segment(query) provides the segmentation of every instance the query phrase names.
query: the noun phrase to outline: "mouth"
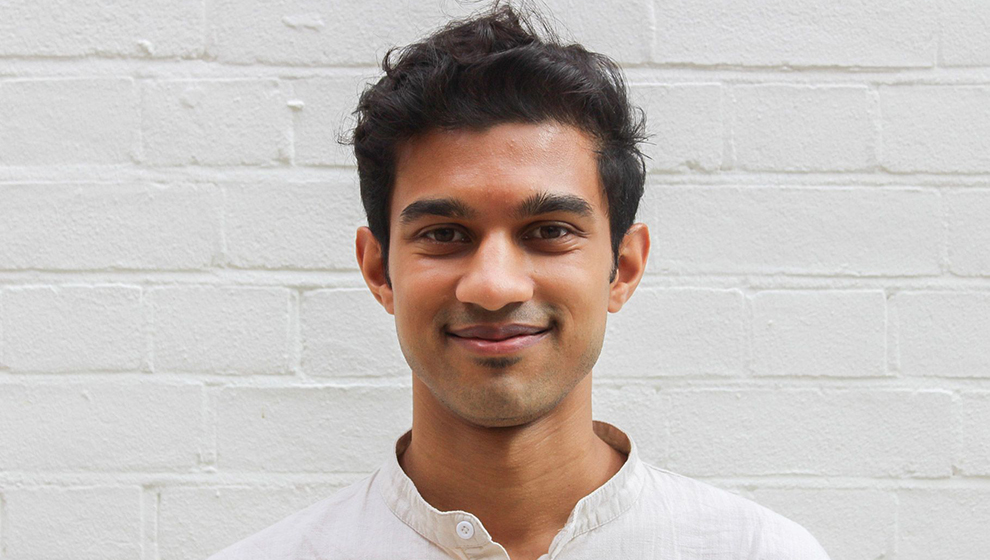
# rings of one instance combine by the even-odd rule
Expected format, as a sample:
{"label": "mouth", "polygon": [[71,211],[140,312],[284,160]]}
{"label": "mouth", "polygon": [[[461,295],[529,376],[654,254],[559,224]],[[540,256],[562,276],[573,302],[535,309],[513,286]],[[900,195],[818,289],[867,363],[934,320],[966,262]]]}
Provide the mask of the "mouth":
{"label": "mouth", "polygon": [[459,346],[471,352],[486,355],[498,355],[518,352],[535,345],[544,339],[552,331],[550,327],[543,328],[517,325],[510,325],[505,327],[475,327],[447,332],[449,339]]}

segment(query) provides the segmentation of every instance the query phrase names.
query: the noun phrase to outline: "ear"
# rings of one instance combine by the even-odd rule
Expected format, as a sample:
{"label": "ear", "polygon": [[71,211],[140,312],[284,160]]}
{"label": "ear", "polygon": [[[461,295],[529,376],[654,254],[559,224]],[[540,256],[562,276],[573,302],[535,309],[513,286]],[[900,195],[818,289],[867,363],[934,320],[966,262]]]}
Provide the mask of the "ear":
{"label": "ear", "polygon": [[356,241],[356,254],[358,263],[366,283],[374,296],[389,314],[394,314],[393,299],[393,291],[386,281],[384,271],[381,246],[368,227],[362,226],[357,230]]}
{"label": "ear", "polygon": [[633,293],[638,285],[645,271],[650,245],[650,240],[647,226],[642,223],[635,223],[626,233],[620,246],[615,279],[610,286],[608,311],[613,313],[618,312]]}

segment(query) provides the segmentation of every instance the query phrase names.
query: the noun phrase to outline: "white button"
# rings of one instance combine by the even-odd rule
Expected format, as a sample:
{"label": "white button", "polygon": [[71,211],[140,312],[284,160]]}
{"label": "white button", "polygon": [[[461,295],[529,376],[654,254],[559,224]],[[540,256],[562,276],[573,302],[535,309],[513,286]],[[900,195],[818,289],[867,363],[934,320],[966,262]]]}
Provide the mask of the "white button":
{"label": "white button", "polygon": [[461,538],[466,540],[472,538],[475,530],[472,524],[468,521],[462,521],[457,524],[456,529],[457,533]]}

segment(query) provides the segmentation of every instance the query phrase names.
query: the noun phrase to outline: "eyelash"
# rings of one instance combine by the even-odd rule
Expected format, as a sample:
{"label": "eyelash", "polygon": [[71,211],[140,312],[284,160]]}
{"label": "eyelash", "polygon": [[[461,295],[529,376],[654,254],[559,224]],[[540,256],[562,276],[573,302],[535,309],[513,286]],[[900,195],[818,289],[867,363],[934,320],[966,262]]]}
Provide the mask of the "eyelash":
{"label": "eyelash", "polygon": [[[537,231],[543,228],[559,228],[563,233],[557,237],[547,238],[537,238],[539,241],[554,242],[564,239],[575,234],[574,230],[566,226],[557,224],[544,224],[534,228],[530,231]],[[462,235],[466,237],[466,234],[458,228],[450,226],[438,227],[423,232],[420,237],[432,243],[441,244],[458,243],[455,241],[439,241],[431,238],[429,235],[439,231],[449,230]]]}

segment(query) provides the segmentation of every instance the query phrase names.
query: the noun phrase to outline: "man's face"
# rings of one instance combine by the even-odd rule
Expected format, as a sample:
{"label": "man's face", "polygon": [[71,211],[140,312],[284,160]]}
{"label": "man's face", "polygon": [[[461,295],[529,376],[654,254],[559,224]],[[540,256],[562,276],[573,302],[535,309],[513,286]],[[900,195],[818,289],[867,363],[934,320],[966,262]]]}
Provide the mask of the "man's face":
{"label": "man's face", "polygon": [[413,371],[442,405],[465,421],[488,427],[520,425],[549,413],[590,370],[599,356],[603,341],[610,294],[611,251],[607,208],[598,178],[596,157],[591,139],[577,128],[554,123],[522,124],[502,124],[483,131],[436,131],[409,141],[400,148],[391,203],[389,270],[392,281],[392,305],[400,346]]}

